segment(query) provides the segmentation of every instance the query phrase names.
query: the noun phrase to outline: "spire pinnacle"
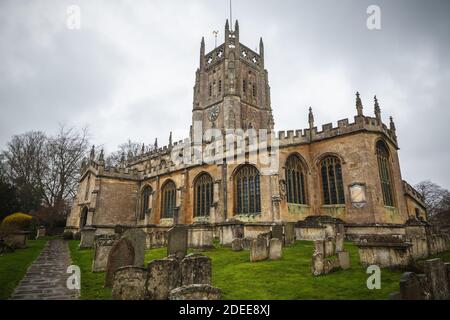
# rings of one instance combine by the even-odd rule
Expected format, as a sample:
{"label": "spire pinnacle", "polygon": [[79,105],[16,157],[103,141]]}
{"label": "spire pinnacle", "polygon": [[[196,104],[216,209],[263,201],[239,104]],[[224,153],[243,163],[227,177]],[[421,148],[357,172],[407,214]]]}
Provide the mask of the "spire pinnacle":
{"label": "spire pinnacle", "polygon": [[104,162],[104,152],[103,148],[102,148],[99,155],[99,160],[98,158],[99,162]]}
{"label": "spire pinnacle", "polygon": [[172,132],[170,132],[169,139],[169,146],[172,146]]}
{"label": "spire pinnacle", "polygon": [[374,112],[377,120],[380,121],[381,121],[381,111],[378,100],[376,95],[375,94],[374,101]]}
{"label": "spire pinnacle", "polygon": [[90,153],[90,160],[94,160],[95,156],[95,145],[92,145],[92,147]]}
{"label": "spire pinnacle", "polygon": [[356,92],[356,103],[357,115],[359,116],[363,116],[363,107],[359,92]]}
{"label": "spire pinnacle", "polygon": [[159,149],[158,148],[158,140],[159,139],[155,138],[154,147],[155,150]]}
{"label": "spire pinnacle", "polygon": [[226,19],[225,30],[227,31],[231,30],[229,28],[229,21],[230,20]]}
{"label": "spire pinnacle", "polygon": [[309,110],[309,114],[308,118],[310,130],[311,129],[314,127],[314,116],[312,111],[312,107],[310,107]]}
{"label": "spire pinnacle", "polygon": [[390,118],[390,129],[395,135],[396,129],[396,128],[392,115]]}

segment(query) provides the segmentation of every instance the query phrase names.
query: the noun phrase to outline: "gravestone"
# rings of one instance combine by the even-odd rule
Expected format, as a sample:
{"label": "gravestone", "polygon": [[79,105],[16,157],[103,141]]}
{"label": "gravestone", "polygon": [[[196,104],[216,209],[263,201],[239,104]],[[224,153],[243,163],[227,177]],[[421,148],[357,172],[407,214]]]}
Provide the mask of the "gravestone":
{"label": "gravestone", "polygon": [[325,247],[324,240],[315,240],[314,243],[314,253],[319,253],[323,255],[325,255]]}
{"label": "gravestone", "polygon": [[147,272],[146,269],[132,266],[126,266],[121,268],[120,268],[115,272],[114,277],[112,293],[112,298],[115,300],[145,300],[145,284],[147,276]]}
{"label": "gravestone", "polygon": [[314,276],[318,276],[323,274],[324,272],[324,258],[323,253],[317,252],[315,252],[312,257],[312,266],[311,271]]}
{"label": "gravestone", "polygon": [[232,242],[232,251],[242,251],[243,249],[243,239],[234,239]]}
{"label": "gravestone", "polygon": [[289,245],[294,243],[295,241],[295,223],[289,222],[285,224],[284,229],[284,239],[285,245]]}
{"label": "gravestone", "polygon": [[335,251],[337,252],[344,251],[344,243],[345,233],[345,229],[343,224],[337,224],[336,227],[337,229],[335,241]]}
{"label": "gravestone", "polygon": [[272,260],[278,260],[282,258],[282,240],[276,238],[272,238],[269,243],[269,259]]}
{"label": "gravestone", "polygon": [[253,262],[265,260],[268,258],[268,253],[269,255],[268,248],[267,239],[264,237],[259,237],[255,240],[253,240],[250,251],[250,261]]}
{"label": "gravestone", "polygon": [[251,248],[252,243],[254,239],[255,238],[248,237],[246,237],[242,239],[242,249],[245,250],[250,250]]}
{"label": "gravestone", "polygon": [[444,300],[449,299],[449,292],[447,276],[447,271],[445,266],[441,259],[433,259],[425,261],[425,273],[427,277],[429,283],[430,283],[433,300]]}
{"label": "gravestone", "polygon": [[273,226],[272,227],[272,232],[271,237],[283,241],[283,226],[281,225],[275,225]]}
{"label": "gravestone", "polygon": [[111,287],[113,283],[114,273],[120,268],[126,266],[132,266],[135,258],[134,249],[131,242],[127,238],[122,238],[116,243],[115,243],[110,252],[108,258],[106,270],[105,281],[104,287]]}
{"label": "gravestone", "polygon": [[80,249],[86,249],[93,248],[94,246],[95,235],[96,229],[94,228],[88,227],[84,227],[81,231],[81,240],[79,246]]}
{"label": "gravestone", "polygon": [[168,256],[172,255],[176,255],[180,259],[187,255],[188,239],[188,229],[184,226],[175,226],[168,231],[168,239],[167,254]]}
{"label": "gravestone", "polygon": [[171,291],[169,297],[170,300],[195,300],[193,301],[202,300],[221,300],[221,289],[213,287],[209,285],[199,284],[194,284],[192,285],[179,287]]}
{"label": "gravestone", "polygon": [[350,260],[349,252],[343,251],[341,251],[336,254],[338,254],[338,258],[340,266],[343,270],[346,270],[350,268],[351,267]]}
{"label": "gravestone", "polygon": [[46,228],[43,226],[39,227],[37,230],[36,239],[38,239],[46,236]]}
{"label": "gravestone", "polygon": [[328,239],[324,241],[324,255],[325,257],[329,257],[335,255],[336,251],[335,243],[335,239],[331,237],[328,238]]}
{"label": "gravestone", "polygon": [[143,267],[144,263],[145,247],[147,234],[142,230],[140,229],[129,229],[122,234],[122,238],[124,238],[128,239],[131,243],[134,249],[134,259],[133,266],[139,267]]}
{"label": "gravestone", "polygon": [[118,235],[100,235],[95,238],[94,245],[94,257],[92,267],[92,272],[101,272],[106,271],[106,268],[109,254],[114,244],[118,239]]}
{"label": "gravestone", "polygon": [[147,280],[145,285],[146,289],[147,297],[151,300],[164,300],[168,299],[170,292],[181,285],[181,270],[179,262],[174,258],[167,258],[160,260],[154,260],[149,263],[147,269]]}
{"label": "gravestone", "polygon": [[424,292],[420,282],[416,274],[412,272],[405,272],[402,276],[400,282],[400,294],[402,300],[424,300]]}
{"label": "gravestone", "polygon": [[212,265],[211,260],[209,257],[197,254],[190,254],[183,259],[181,263],[181,284],[184,286],[194,284],[211,284],[212,272]]}

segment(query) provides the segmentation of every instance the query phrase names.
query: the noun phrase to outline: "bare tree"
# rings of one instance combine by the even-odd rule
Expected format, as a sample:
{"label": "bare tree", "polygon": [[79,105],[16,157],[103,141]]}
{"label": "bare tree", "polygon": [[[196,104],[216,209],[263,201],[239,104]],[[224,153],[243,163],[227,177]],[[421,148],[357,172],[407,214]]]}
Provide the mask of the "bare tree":
{"label": "bare tree", "polygon": [[79,169],[81,161],[87,154],[89,145],[86,128],[79,131],[73,128],[67,128],[62,124],[56,136],[48,138],[45,152],[47,161],[45,174],[40,182],[43,193],[43,201],[45,206],[49,208],[58,208],[58,211],[65,211],[63,209],[69,202],[75,196],[79,178]]}
{"label": "bare tree", "polygon": [[115,166],[119,165],[122,158],[128,159],[136,157],[143,153],[146,153],[154,149],[152,147],[139,142],[135,142],[128,140],[127,142],[122,144],[118,146],[118,150],[109,154],[106,158],[105,162],[107,167]]}
{"label": "bare tree", "polygon": [[419,183],[415,187],[418,192],[424,197],[428,212],[429,217],[431,218],[440,212],[450,209],[449,203],[450,201],[450,192],[438,185],[428,180]]}

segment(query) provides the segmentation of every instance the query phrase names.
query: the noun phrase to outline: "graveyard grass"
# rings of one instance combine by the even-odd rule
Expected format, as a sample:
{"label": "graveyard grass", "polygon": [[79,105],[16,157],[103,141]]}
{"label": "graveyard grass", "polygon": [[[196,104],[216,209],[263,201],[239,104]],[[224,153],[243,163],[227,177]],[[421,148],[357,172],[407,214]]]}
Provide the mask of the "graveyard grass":
{"label": "graveyard grass", "polygon": [[93,249],[79,249],[79,240],[69,240],[69,247],[71,255],[72,264],[80,267],[81,275],[81,286],[80,299],[85,300],[106,300],[111,299],[111,289],[103,287],[104,281],[105,273],[92,273]]}
{"label": "graveyard grass", "polygon": [[48,238],[44,238],[37,240],[27,240],[27,248],[21,249],[16,249],[14,252],[5,254],[0,256],[0,300],[8,299],[20,281],[25,275],[28,268],[36,258],[37,258],[47,242]]}
{"label": "graveyard grass", "polygon": [[[399,290],[399,281],[403,271],[385,269],[381,269],[381,290],[369,290],[366,284],[367,278],[371,275],[366,273],[366,269],[359,264],[358,250],[355,244],[349,242],[345,242],[345,249],[350,252],[351,268],[345,271],[337,271],[324,276],[314,277],[311,273],[311,259],[313,251],[313,243],[306,241],[297,241],[296,244],[283,248],[283,259],[276,261],[266,261],[254,263],[249,263],[249,251],[233,252],[231,248],[221,247],[216,243],[214,249],[198,252],[211,257],[213,265],[213,285],[222,289],[222,299],[227,300],[372,300],[387,299],[389,294]],[[79,241],[72,240],[70,246],[73,263],[80,266],[82,274],[81,279],[81,299],[111,299],[111,290],[103,288],[105,273],[91,273],[93,250],[78,250]],[[166,248],[146,250],[145,257],[145,264],[154,259],[160,259],[166,256]],[[446,261],[450,261],[450,252],[439,256]],[[196,252],[194,249],[188,252]]]}

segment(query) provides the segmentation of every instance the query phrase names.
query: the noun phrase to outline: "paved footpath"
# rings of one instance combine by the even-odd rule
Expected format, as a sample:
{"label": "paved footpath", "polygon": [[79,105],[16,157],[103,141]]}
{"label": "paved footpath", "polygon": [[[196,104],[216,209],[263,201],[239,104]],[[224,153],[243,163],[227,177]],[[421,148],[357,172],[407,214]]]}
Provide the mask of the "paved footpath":
{"label": "paved footpath", "polygon": [[68,267],[71,263],[70,255],[68,245],[64,240],[49,240],[40,255],[29,268],[25,276],[20,282],[16,288],[10,299],[15,300],[67,300],[78,299],[79,292],[76,290],[69,290],[66,286],[66,282],[70,274],[66,273]]}

